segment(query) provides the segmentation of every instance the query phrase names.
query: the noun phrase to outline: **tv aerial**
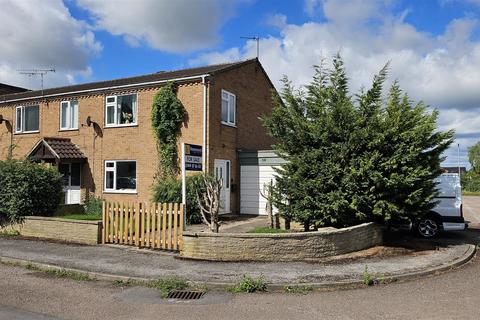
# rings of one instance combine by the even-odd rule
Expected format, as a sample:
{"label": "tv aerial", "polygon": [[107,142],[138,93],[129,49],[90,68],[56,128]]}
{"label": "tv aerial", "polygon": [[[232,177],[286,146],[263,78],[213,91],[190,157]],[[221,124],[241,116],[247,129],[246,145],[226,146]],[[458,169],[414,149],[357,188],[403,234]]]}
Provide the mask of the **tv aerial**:
{"label": "tv aerial", "polygon": [[21,74],[22,74],[26,75],[30,77],[39,75],[41,79],[41,93],[43,97],[44,83],[44,77],[47,73],[51,72],[55,73],[55,69],[51,68],[53,69],[26,69],[16,70]]}
{"label": "tv aerial", "polygon": [[256,42],[256,57],[258,60],[259,56],[259,42],[260,38],[257,36],[252,36],[248,37],[244,36],[242,36],[239,38],[251,40],[255,40]]}

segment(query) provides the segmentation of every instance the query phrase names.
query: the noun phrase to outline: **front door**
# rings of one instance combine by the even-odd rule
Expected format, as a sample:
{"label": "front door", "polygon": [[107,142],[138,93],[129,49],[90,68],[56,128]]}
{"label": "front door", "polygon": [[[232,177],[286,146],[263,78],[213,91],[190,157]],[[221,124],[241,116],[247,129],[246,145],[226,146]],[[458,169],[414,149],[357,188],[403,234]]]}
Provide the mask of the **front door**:
{"label": "front door", "polygon": [[80,189],[81,181],[81,163],[60,163],[59,166],[59,172],[63,175],[64,181],[65,204],[80,204],[81,193]]}
{"label": "front door", "polygon": [[222,187],[220,193],[220,208],[219,213],[221,214],[230,213],[230,190],[231,168],[231,162],[228,160],[215,159],[214,163],[215,175],[216,178],[221,179],[222,183]]}

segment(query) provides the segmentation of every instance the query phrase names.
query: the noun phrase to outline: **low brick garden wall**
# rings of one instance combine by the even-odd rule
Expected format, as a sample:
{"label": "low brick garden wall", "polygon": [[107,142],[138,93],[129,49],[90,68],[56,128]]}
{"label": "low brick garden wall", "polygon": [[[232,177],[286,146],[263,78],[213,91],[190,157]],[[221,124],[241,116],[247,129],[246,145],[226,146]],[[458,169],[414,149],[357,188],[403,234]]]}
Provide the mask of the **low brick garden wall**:
{"label": "low brick garden wall", "polygon": [[31,217],[26,217],[23,224],[16,225],[6,228],[5,231],[14,230],[18,231],[22,236],[44,238],[84,244],[96,244],[101,242],[101,235],[102,221],[89,221],[65,219],[53,217],[41,217],[33,216]]}
{"label": "low brick garden wall", "polygon": [[202,233],[184,232],[182,249],[180,255],[185,258],[218,261],[314,261],[320,258],[348,253],[383,244],[382,228],[374,223],[366,223],[343,229],[327,228],[313,232],[284,233],[274,234],[220,233]]}

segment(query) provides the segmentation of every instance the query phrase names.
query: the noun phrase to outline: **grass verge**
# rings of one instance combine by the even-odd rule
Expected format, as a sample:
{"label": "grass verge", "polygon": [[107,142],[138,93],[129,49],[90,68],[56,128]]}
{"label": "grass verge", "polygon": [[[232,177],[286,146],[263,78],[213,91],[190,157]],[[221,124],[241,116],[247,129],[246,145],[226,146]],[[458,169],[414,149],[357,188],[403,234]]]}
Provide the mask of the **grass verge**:
{"label": "grass verge", "polygon": [[172,277],[168,277],[150,281],[147,285],[148,287],[156,289],[159,291],[162,298],[166,298],[171,291],[176,290],[182,290],[187,288],[188,287],[188,283],[186,279],[181,277],[173,276]]}
{"label": "grass verge", "polygon": [[68,219],[75,220],[93,221],[102,220],[102,216],[100,213],[99,215],[93,214],[71,214],[63,216],[58,216],[58,218]]}
{"label": "grass verge", "polygon": [[238,283],[231,287],[227,288],[227,291],[235,293],[247,293],[262,292],[266,292],[267,290],[267,285],[265,279],[263,275],[259,277],[253,277],[245,275],[244,275],[240,281]]}
{"label": "grass verge", "polygon": [[468,191],[466,191],[462,190],[462,195],[467,196],[480,196],[480,192]]}
{"label": "grass verge", "polygon": [[260,233],[264,234],[281,233],[286,233],[290,232],[290,230],[278,229],[267,227],[255,227],[255,228],[249,231],[246,232],[249,233]]}
{"label": "grass verge", "polygon": [[131,279],[125,280],[114,280],[113,283],[115,286],[122,287],[128,287],[139,286],[146,287],[158,290],[162,298],[166,298],[171,291],[176,290],[182,290],[188,288],[189,286],[187,279],[180,277],[176,276],[172,276],[149,281],[140,281]]}
{"label": "grass verge", "polygon": [[96,280],[88,275],[89,274],[78,272],[72,271],[64,269],[58,269],[42,268],[32,264],[27,264],[25,267],[26,269],[31,270],[42,272],[48,275],[59,278],[66,278],[71,279],[77,281],[89,281]]}
{"label": "grass verge", "polygon": [[313,289],[311,286],[307,285],[293,285],[291,286],[284,286],[284,291],[285,293],[298,294],[304,295],[307,294],[313,290]]}
{"label": "grass verge", "polygon": [[11,230],[7,229],[8,230],[4,230],[0,231],[0,237],[14,237],[20,235],[19,231],[15,230]]}

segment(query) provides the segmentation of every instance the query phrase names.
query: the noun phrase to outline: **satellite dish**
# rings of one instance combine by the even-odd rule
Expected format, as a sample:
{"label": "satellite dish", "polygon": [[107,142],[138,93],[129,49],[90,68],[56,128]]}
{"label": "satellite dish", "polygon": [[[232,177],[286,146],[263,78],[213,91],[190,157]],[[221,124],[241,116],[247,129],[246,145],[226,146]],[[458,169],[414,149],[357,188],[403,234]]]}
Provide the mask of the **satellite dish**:
{"label": "satellite dish", "polygon": [[86,120],[86,123],[89,128],[92,124],[94,122],[92,121],[90,116],[88,116]]}

